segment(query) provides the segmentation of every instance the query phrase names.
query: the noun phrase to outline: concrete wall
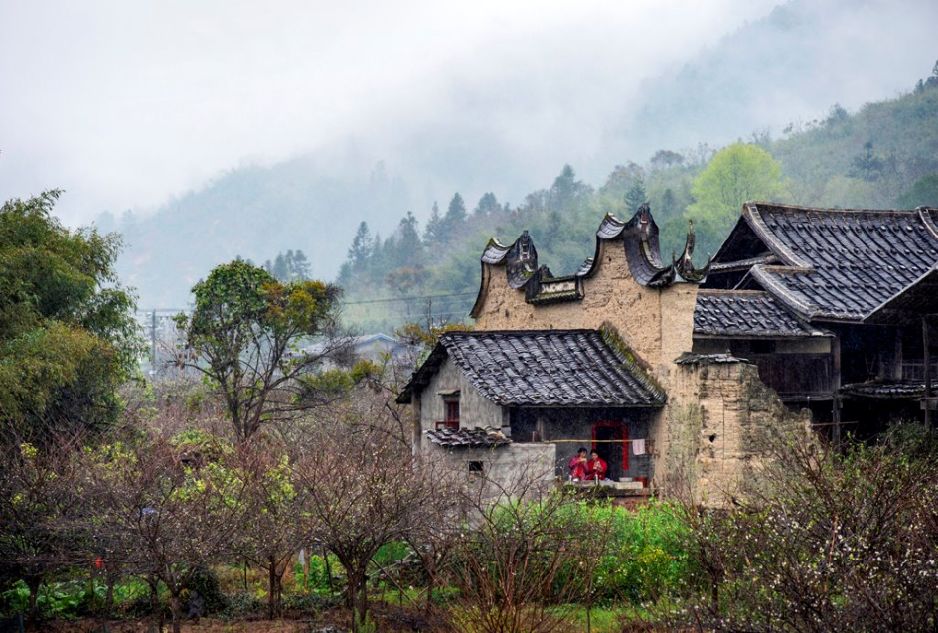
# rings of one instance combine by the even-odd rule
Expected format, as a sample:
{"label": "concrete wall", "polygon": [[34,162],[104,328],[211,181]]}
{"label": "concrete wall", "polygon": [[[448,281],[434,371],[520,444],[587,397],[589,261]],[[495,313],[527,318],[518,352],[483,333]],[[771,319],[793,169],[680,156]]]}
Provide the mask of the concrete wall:
{"label": "concrete wall", "polygon": [[[440,460],[455,472],[464,474],[470,484],[487,479],[495,483],[486,492],[486,496],[497,496],[501,490],[514,490],[520,481],[529,479],[546,485],[554,481],[555,474],[556,450],[554,444],[540,443],[513,444],[490,449],[479,449],[465,448],[447,449],[426,441],[424,450],[427,457],[432,460]],[[470,462],[480,462],[484,471],[484,478],[477,473],[470,472],[469,466]]]}

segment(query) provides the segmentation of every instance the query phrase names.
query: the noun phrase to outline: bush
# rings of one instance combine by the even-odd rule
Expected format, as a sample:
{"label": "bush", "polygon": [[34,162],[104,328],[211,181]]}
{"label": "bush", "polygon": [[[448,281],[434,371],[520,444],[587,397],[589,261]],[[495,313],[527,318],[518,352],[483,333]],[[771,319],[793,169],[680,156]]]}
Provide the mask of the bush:
{"label": "bush", "polygon": [[[688,527],[674,507],[664,502],[652,502],[633,511],[610,505],[592,505],[584,502],[570,508],[585,524],[608,525],[607,544],[606,550],[594,567],[592,595],[595,601],[607,604],[624,600],[633,604],[648,601],[656,601],[662,597],[681,593],[686,587],[692,572],[692,562],[686,547]],[[569,566],[558,580],[561,585],[569,581],[569,575],[581,573],[578,567]]]}

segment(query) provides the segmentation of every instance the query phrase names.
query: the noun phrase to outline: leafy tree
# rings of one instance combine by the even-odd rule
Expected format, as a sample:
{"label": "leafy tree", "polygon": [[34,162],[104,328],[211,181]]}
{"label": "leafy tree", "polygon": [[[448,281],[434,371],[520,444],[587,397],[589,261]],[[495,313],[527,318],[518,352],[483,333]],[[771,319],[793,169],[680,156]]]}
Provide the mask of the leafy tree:
{"label": "leafy tree", "polygon": [[[177,326],[184,334],[188,353],[179,362],[201,372],[211,380],[221,394],[238,440],[247,440],[266,422],[283,418],[310,405],[297,396],[303,392],[301,378],[321,362],[324,356],[336,353],[343,343],[333,338],[337,329],[338,287],[319,281],[298,281],[286,284],[279,282],[263,269],[237,260],[214,268],[207,278],[194,286],[195,308],[191,316],[176,316]],[[310,338],[324,335],[331,341],[316,354],[301,352],[299,345]]]}
{"label": "leafy tree", "polygon": [[67,230],[53,217],[52,210],[61,192],[51,191],[27,200],[14,199],[0,206],[0,419],[4,431],[23,440],[73,429],[99,429],[114,420],[119,410],[116,389],[136,367],[136,355],[140,348],[132,312],[134,303],[132,295],[118,284],[113,266],[121,245],[116,235],[100,235],[95,229]]}
{"label": "leafy tree", "polygon": [[938,174],[930,174],[920,179],[913,184],[910,190],[900,197],[898,203],[901,208],[913,208],[919,206],[925,206],[938,207]]}
{"label": "leafy tree", "polygon": [[684,156],[676,152],[662,149],[657,151],[650,160],[652,167],[656,169],[663,169],[681,165],[684,161]]}
{"label": "leafy tree", "polygon": [[742,203],[755,200],[774,200],[785,199],[789,195],[781,174],[781,167],[764,149],[750,144],[736,143],[717,152],[704,169],[693,182],[692,191],[695,201],[688,210],[690,217],[694,219],[702,233],[710,237],[711,247],[729,231],[738,216]]}

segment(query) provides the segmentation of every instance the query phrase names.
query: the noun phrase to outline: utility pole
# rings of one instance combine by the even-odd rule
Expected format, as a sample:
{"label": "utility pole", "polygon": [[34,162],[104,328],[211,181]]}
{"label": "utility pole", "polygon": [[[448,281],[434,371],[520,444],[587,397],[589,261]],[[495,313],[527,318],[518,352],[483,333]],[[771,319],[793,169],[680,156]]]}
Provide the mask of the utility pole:
{"label": "utility pole", "polygon": [[151,371],[155,374],[157,361],[157,313],[155,307],[151,314]]}

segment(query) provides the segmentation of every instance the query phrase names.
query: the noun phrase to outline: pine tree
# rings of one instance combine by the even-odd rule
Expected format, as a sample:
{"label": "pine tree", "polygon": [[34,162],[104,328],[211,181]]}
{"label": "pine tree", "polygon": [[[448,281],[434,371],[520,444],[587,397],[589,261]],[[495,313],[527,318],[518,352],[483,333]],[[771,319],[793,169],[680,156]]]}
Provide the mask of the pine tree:
{"label": "pine tree", "polygon": [[635,213],[641,205],[647,201],[647,196],[642,177],[636,177],[631,186],[625,195],[625,202],[627,210],[631,213]]}
{"label": "pine tree", "polygon": [[284,255],[279,252],[274,261],[274,262],[271,274],[279,281],[287,281],[289,276],[289,272],[287,268],[287,264]]}
{"label": "pine tree", "polygon": [[308,259],[300,248],[294,252],[293,267],[294,278],[298,280],[310,280],[312,275],[311,270],[311,266]]}
{"label": "pine tree", "polygon": [[498,212],[501,208],[494,193],[486,192],[480,199],[474,211],[474,214],[479,217],[485,217]]}
{"label": "pine tree", "polygon": [[439,207],[436,201],[434,201],[430,218],[425,226],[424,235],[424,243],[428,245],[434,244],[442,242],[442,230],[443,226],[442,219],[440,215]]}
{"label": "pine tree", "polygon": [[370,235],[370,231],[367,222],[362,221],[357,230],[356,234],[348,251],[347,258],[354,268],[360,268],[373,253],[379,240],[377,238],[373,240]]}

